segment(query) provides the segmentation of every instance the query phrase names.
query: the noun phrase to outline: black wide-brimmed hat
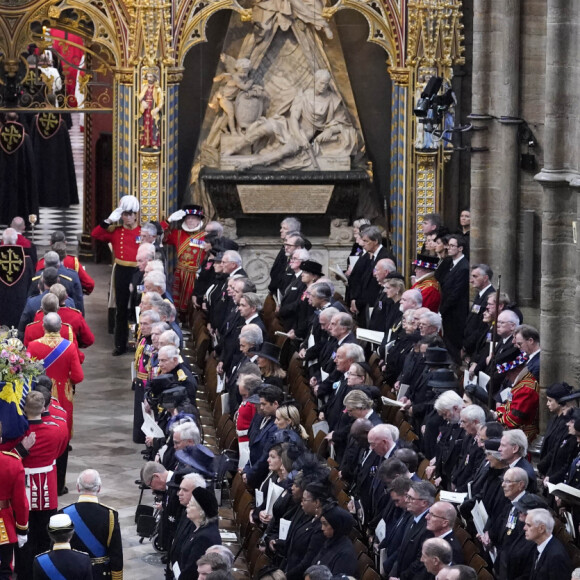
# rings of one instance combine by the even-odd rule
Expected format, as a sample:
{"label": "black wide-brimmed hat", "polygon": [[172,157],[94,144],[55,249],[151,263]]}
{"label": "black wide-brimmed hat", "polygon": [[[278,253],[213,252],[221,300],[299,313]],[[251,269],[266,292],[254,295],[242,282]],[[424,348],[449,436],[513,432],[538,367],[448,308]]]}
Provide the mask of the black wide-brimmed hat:
{"label": "black wide-brimmed hat", "polygon": [[427,386],[436,390],[448,390],[457,389],[457,378],[455,374],[452,370],[443,368],[445,369],[437,369],[430,372],[427,376]]}
{"label": "black wide-brimmed hat", "polygon": [[176,377],[172,374],[161,374],[152,379],[149,383],[149,389],[154,396],[158,396],[163,392],[169,389],[173,386],[179,386]]}
{"label": "black wide-brimmed hat", "polygon": [[526,513],[531,510],[541,508],[548,509],[548,505],[546,501],[541,496],[534,494],[526,493],[521,499],[517,501],[513,504],[516,509],[523,513]]}
{"label": "black wide-brimmed hat", "polygon": [[268,342],[264,342],[260,347],[249,352],[248,354],[268,359],[275,363],[280,364],[280,357],[281,349],[276,345]]}
{"label": "black wide-brimmed hat", "polygon": [[322,276],[323,274],[322,269],[322,265],[318,262],[311,260],[306,260],[301,263],[301,268],[300,266],[301,271],[313,274],[313,275]]}
{"label": "black wide-brimmed hat", "polygon": [[416,259],[412,263],[414,266],[426,269],[435,270],[437,267],[440,259],[436,256],[432,256],[425,254],[418,253]]}
{"label": "black wide-brimmed hat", "polygon": [[181,462],[191,467],[197,472],[206,477],[210,478],[214,476],[214,454],[206,447],[200,444],[185,447],[184,449],[176,451],[175,456]]}
{"label": "black wide-brimmed hat", "polygon": [[555,399],[559,404],[561,399],[571,395],[573,391],[573,387],[567,383],[563,382],[558,383],[554,383],[546,389],[546,396],[550,398]]}
{"label": "black wide-brimmed hat", "polygon": [[486,404],[488,403],[488,394],[486,390],[480,386],[475,384],[469,384],[464,386],[464,392],[472,401],[477,400],[481,403]]}
{"label": "black wide-brimmed hat", "polygon": [[454,363],[448,352],[447,349],[440,347],[427,347],[425,355],[425,364],[429,366],[444,365],[449,365]]}
{"label": "black wide-brimmed hat", "polygon": [[527,355],[524,353],[514,345],[501,353],[496,359],[496,368],[498,374],[504,374],[510,370],[523,366],[527,361]]}
{"label": "black wide-brimmed hat", "polygon": [[214,492],[202,487],[197,487],[192,491],[192,496],[199,505],[208,518],[213,518],[218,516],[219,506]]}

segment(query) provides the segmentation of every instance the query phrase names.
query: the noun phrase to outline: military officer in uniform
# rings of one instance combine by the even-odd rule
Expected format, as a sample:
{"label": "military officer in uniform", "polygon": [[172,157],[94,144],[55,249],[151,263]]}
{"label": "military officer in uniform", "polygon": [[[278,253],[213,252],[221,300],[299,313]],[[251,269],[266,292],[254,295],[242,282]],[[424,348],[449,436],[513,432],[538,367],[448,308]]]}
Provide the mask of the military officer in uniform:
{"label": "military officer in uniform", "polygon": [[[19,547],[25,544],[27,540],[29,506],[26,494],[25,479],[25,473],[20,456],[16,453],[3,450],[0,454],[0,472],[2,476],[0,480],[0,580],[9,580],[11,576],[11,566],[13,555],[14,544],[18,542]],[[2,426],[0,422],[0,443],[2,439]]]}
{"label": "military officer in uniform", "polygon": [[180,362],[180,356],[179,349],[174,346],[168,345],[160,348],[158,357],[159,371],[162,374],[171,374],[176,378],[175,383],[186,388],[188,397],[192,404],[196,406],[197,379],[187,367],[184,363]]}
{"label": "military officer in uniform", "polygon": [[80,474],[77,480],[77,490],[80,495],[77,502],[66,507],[61,511],[68,515],[73,523],[75,532],[70,542],[72,548],[88,553],[91,558],[93,579],[109,578],[113,580],[122,580],[123,574],[123,557],[121,535],[118,517],[118,513],[113,509],[100,503],[98,498],[102,485],[99,473],[92,469],[87,469]]}
{"label": "military officer in uniform", "polygon": [[[100,241],[112,244],[115,261],[115,265],[113,273],[116,311],[115,316],[115,347],[112,354],[117,357],[127,352],[128,329],[128,308],[130,296],[130,286],[133,276],[137,270],[137,252],[140,242],[140,227],[137,221],[137,213],[139,209],[139,202],[135,196],[126,195],[121,198],[120,206],[111,213],[109,217],[93,229],[91,236]],[[111,225],[121,219],[123,225]]]}
{"label": "military officer in uniform", "polygon": [[53,544],[52,550],[40,554],[35,558],[33,566],[33,580],[52,580],[56,579],[73,580],[91,580],[95,578],[92,573],[90,557],[85,553],[72,549],[70,542],[75,530],[70,517],[65,514],[58,514],[51,517],[48,526],[48,534]]}

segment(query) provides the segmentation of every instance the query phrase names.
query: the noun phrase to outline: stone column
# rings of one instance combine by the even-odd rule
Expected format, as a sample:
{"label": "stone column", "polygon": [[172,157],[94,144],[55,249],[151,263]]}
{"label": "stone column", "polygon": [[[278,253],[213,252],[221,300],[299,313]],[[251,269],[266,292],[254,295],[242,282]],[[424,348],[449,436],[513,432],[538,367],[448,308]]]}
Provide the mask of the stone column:
{"label": "stone column", "polygon": [[576,126],[580,109],[580,80],[580,51],[578,44],[580,11],[578,3],[565,0],[548,0],[547,22],[544,168],[536,177],[544,190],[542,213],[542,253],[540,330],[542,347],[541,360],[541,428],[545,428],[547,417],[544,387],[562,379],[576,384],[578,377],[578,353],[580,349],[580,248],[573,238],[573,222],[580,220],[580,200],[578,194],[580,188],[579,167],[580,146]]}
{"label": "stone column", "polygon": [[520,0],[496,0],[492,1],[476,0],[474,4],[474,58],[473,111],[472,122],[485,121],[490,130],[474,134],[472,145],[476,147],[489,147],[489,153],[476,153],[472,159],[472,227],[471,236],[473,262],[488,262],[501,277],[502,290],[515,297],[517,277],[517,225],[514,221],[518,208],[519,147],[518,136],[519,115],[520,39]]}

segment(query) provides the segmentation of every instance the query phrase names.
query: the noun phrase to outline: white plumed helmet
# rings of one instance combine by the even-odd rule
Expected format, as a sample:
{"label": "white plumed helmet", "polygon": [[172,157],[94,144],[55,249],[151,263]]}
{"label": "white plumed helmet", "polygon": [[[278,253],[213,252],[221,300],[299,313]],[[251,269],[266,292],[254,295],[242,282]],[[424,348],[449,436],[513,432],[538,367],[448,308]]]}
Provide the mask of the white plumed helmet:
{"label": "white plumed helmet", "polygon": [[130,195],[126,195],[120,198],[120,207],[123,211],[132,212],[138,212],[140,207],[139,200],[134,196]]}

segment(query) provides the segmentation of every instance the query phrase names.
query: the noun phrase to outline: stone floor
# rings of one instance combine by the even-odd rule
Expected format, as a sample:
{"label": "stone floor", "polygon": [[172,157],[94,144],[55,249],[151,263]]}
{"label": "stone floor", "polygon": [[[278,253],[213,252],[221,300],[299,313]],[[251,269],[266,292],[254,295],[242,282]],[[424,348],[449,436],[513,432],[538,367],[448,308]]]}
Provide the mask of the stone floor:
{"label": "stone floor", "polygon": [[[131,355],[111,357],[113,345],[112,335],[107,334],[107,287],[111,269],[108,265],[85,264],[87,270],[96,282],[96,288],[92,295],[85,298],[86,318],[96,337],[95,344],[86,350],[86,359],[84,365],[85,380],[77,386],[75,400],[73,450],[69,457],[67,483],[70,493],[60,498],[60,508],[76,500],[76,477],[85,468],[95,468],[100,472],[103,483],[102,502],[118,510],[123,538],[125,565],[125,578],[129,580],[164,578],[163,569],[157,554],[149,540],[140,545],[134,521],[135,510],[139,497],[139,491],[134,482],[138,477],[143,461],[140,451],[142,447],[132,443],[131,433],[132,425],[133,393],[130,388],[130,371]],[[144,500],[151,505],[151,492],[145,491]]]}

